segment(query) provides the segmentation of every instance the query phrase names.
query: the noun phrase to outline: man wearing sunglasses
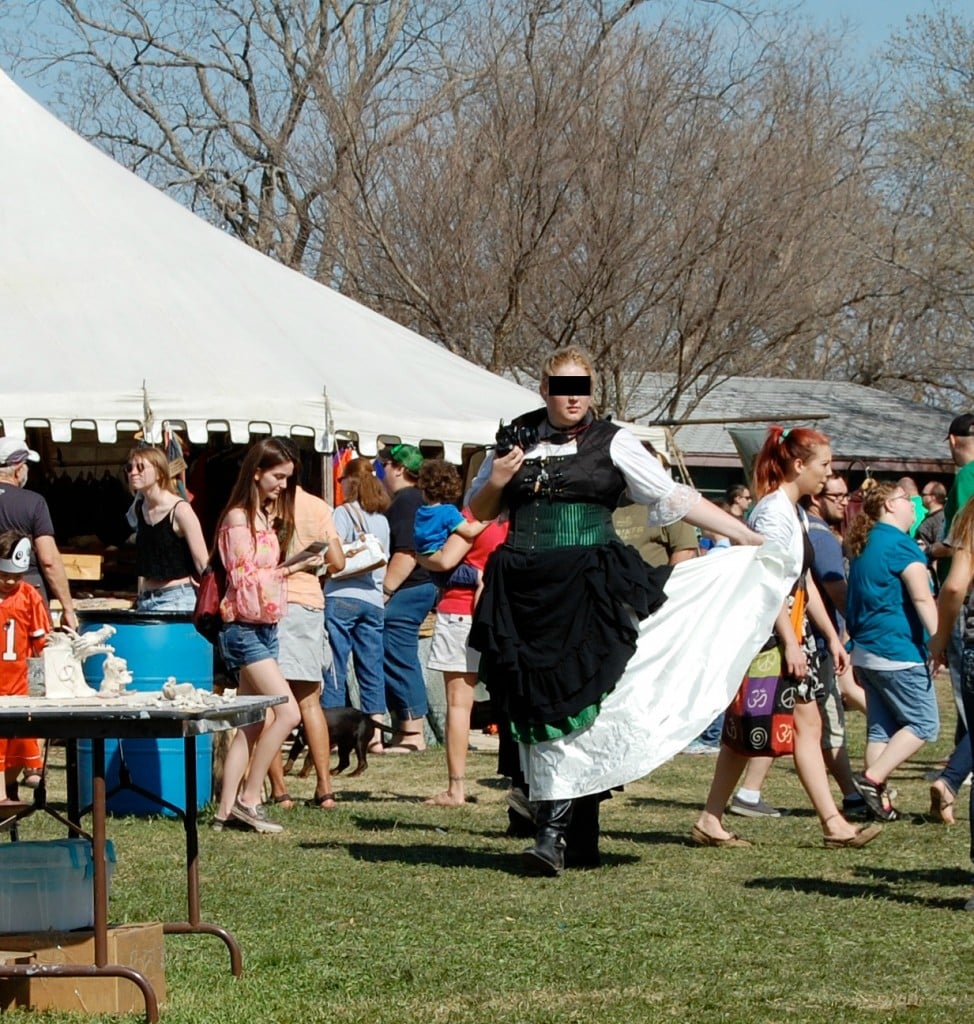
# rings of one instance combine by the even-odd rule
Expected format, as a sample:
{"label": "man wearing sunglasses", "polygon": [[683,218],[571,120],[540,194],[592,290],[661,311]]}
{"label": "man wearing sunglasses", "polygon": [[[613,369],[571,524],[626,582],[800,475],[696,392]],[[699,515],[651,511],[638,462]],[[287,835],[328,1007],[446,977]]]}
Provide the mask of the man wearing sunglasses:
{"label": "man wearing sunglasses", "polygon": [[54,529],[46,499],[35,492],[24,489],[28,478],[28,464],[40,462],[40,455],[29,448],[24,438],[4,437],[0,439],[0,531],[14,530],[30,538],[32,546],[30,566],[25,579],[38,589],[47,602],[52,595],[60,602],[62,609],[61,624],[76,630],[78,623],[62,558],[54,538]]}

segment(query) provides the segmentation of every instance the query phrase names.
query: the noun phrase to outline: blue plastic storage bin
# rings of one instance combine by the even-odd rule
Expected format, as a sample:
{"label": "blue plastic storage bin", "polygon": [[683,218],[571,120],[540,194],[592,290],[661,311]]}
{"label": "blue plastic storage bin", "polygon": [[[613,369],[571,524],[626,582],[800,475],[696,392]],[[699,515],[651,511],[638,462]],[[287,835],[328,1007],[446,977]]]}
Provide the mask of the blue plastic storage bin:
{"label": "blue plastic storage bin", "polygon": [[[89,928],[93,925],[93,861],[91,844],[84,838],[17,842],[0,844],[0,932],[8,933]],[[115,864],[115,852],[112,842],[107,840],[105,849],[107,879],[110,884]]]}
{"label": "blue plastic storage bin", "polygon": [[[117,656],[125,659],[134,677],[128,689],[139,691],[159,691],[169,676],[203,689],[212,689],[212,647],[194,628],[189,613],[175,612],[79,612],[80,632],[88,632],[110,623],[117,632],[106,642],[115,649]],[[118,785],[122,754],[134,783],[185,811],[186,778],[182,739],[138,740],[105,740],[106,786],[109,792]],[[127,788],[107,798],[107,808],[110,813],[136,815],[173,814],[153,801]],[[197,810],[211,798],[212,741],[208,734],[196,738]],[[79,740],[78,745],[78,794],[80,807],[90,806],[92,798],[92,746],[90,740]],[[102,677],[104,656],[94,656],[84,661],[84,674],[88,684],[97,689]]]}

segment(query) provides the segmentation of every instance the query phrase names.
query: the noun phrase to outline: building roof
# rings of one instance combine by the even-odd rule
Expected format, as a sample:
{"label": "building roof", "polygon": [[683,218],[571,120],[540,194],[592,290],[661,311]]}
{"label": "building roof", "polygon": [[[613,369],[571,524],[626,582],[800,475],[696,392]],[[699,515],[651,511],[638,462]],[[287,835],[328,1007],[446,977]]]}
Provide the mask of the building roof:
{"label": "building roof", "polygon": [[[876,471],[900,471],[953,472],[953,465],[945,439],[948,426],[955,413],[913,402],[879,390],[843,381],[801,380],[761,377],[732,377],[705,394],[695,406],[689,399],[681,403],[686,412],[684,425],[673,424],[674,438],[688,465],[739,465],[739,459],[728,427],[762,429],[775,422],[785,426],[809,425],[823,431],[831,438],[834,460],[840,469],[859,462]],[[647,374],[633,396],[629,409],[658,409],[675,382],[673,374]],[[667,422],[649,417],[638,417],[636,422]]]}

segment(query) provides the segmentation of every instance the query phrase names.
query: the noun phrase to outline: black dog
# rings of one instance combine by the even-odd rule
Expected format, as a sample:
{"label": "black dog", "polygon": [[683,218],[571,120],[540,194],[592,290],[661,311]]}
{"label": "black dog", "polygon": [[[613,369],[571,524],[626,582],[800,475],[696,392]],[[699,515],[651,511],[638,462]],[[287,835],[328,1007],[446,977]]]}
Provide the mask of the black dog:
{"label": "black dog", "polygon": [[[348,777],[358,776],[368,768],[367,752],[376,730],[389,734],[398,731],[378,722],[354,707],[324,708],[331,744],[338,750],[338,764],[331,772],[332,776],[339,774],[350,766],[350,754],[354,748],[357,758],[357,767]],[[300,728],[290,751],[284,771],[288,774],[305,746],[304,729]],[[298,776],[304,779],[311,770],[310,757],[305,762]]]}

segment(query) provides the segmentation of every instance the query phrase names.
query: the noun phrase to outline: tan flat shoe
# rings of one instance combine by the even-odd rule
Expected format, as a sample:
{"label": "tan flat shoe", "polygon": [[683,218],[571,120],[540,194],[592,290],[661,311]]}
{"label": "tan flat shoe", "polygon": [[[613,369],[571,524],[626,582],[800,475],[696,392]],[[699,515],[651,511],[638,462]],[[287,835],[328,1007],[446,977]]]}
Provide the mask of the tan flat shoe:
{"label": "tan flat shoe", "polygon": [[712,836],[706,833],[695,824],[691,831],[691,837],[696,844],[706,847],[730,847],[739,848],[752,847],[753,843],[742,838],[734,833],[722,838]]}
{"label": "tan flat shoe", "polygon": [[861,827],[851,836],[843,838],[830,836],[822,836],[825,847],[830,849],[851,848],[860,848],[866,845],[878,836],[882,831],[882,827],[878,823]]}

